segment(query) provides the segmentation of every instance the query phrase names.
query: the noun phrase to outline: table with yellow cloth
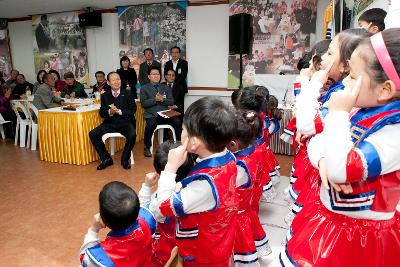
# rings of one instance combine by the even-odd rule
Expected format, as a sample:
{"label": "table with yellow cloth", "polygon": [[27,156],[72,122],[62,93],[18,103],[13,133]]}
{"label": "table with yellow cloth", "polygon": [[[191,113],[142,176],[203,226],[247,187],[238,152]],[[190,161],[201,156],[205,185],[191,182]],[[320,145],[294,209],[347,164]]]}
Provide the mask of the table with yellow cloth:
{"label": "table with yellow cloth", "polygon": [[[89,138],[89,132],[94,128],[101,124],[103,119],[99,116],[99,104],[84,106],[79,106],[76,111],[71,111],[63,110],[59,107],[39,111],[38,122],[38,134],[40,159],[44,161],[73,164],[78,165],[86,165],[98,159],[99,158]],[[136,143],[144,139],[144,133],[145,125],[143,117],[143,109],[139,101],[136,101],[137,110],[135,114],[136,122]],[[115,151],[121,150],[124,145],[124,138],[117,138]]]}

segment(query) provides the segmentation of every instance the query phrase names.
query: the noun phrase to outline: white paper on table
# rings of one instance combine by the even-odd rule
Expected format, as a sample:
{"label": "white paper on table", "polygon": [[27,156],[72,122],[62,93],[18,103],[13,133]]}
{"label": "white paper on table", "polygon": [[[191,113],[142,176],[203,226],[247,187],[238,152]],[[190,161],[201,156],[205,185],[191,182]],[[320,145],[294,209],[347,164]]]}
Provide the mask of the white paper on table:
{"label": "white paper on table", "polygon": [[169,110],[165,110],[157,112],[158,115],[164,118],[168,118],[166,119],[170,118],[170,117],[162,113],[164,112],[171,111],[171,109],[167,109]]}

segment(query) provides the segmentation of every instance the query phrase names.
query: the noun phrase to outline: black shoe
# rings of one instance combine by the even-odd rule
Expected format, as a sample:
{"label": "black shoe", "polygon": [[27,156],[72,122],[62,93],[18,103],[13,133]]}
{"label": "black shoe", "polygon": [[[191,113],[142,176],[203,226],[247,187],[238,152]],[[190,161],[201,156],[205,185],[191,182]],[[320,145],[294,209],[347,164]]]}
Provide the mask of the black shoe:
{"label": "black shoe", "polygon": [[122,167],[125,169],[131,169],[131,165],[129,161],[127,162],[123,162],[125,161],[121,162]]}
{"label": "black shoe", "polygon": [[103,161],[97,166],[97,170],[102,170],[108,167],[109,166],[113,165],[113,161],[110,157],[109,159],[107,159]]}
{"label": "black shoe", "polygon": [[145,147],[144,150],[144,156],[147,157],[152,157],[152,153],[151,153],[149,148]]}

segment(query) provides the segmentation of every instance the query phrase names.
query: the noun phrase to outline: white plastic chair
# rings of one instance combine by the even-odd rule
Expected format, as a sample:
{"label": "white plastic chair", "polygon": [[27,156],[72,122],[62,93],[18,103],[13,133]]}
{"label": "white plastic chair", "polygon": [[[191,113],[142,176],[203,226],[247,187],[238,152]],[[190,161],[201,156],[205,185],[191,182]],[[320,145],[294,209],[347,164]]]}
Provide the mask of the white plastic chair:
{"label": "white plastic chair", "polygon": [[[20,101],[12,100],[11,103],[12,108],[17,117],[17,122],[15,134],[15,145],[19,144],[18,143],[18,134],[19,132],[20,147],[25,147],[25,145],[29,146],[30,139],[31,125],[31,118],[30,114],[27,109]],[[23,112],[25,116],[24,120],[21,116],[19,112]],[[28,126],[28,132],[25,131]],[[25,142],[28,141],[28,143]]]}
{"label": "white plastic chair", "polygon": [[152,135],[151,142],[150,152],[153,154],[154,136],[157,130],[158,132],[158,139],[160,145],[163,141],[164,131],[164,129],[168,129],[172,131],[174,143],[176,143],[176,135],[174,129],[171,125],[166,124],[162,124],[157,126]]}
{"label": "white plastic chair", "polygon": [[[38,125],[37,121],[38,117],[38,109],[30,102],[27,103],[28,107],[27,108],[31,115],[31,150],[36,150],[37,146]],[[32,115],[33,113],[34,117]],[[33,118],[35,117],[36,119]]]}
{"label": "white plastic chair", "polygon": [[[118,133],[107,133],[102,136],[102,140],[104,144],[105,143],[107,139],[111,139],[109,141],[110,149],[110,153],[112,157],[115,153],[115,138],[120,137],[125,138],[122,134]],[[135,165],[134,164],[133,152],[131,150],[131,158],[130,156],[131,165]]]}
{"label": "white plastic chair", "polygon": [[12,121],[6,121],[1,114],[0,112],[0,132],[3,140],[5,139],[5,135],[4,131],[3,124],[10,123],[12,123]]}

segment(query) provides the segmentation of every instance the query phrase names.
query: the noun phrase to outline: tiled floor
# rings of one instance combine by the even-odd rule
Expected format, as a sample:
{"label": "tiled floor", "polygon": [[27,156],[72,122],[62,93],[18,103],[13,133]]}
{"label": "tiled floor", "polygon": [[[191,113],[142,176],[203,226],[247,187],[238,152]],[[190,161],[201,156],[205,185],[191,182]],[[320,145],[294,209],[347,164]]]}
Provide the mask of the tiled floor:
{"label": "tiled floor", "polygon": [[[134,151],[135,164],[131,170],[125,170],[119,165],[120,159],[120,152],[115,157],[115,165],[103,171],[96,171],[97,162],[84,166],[78,166],[44,162],[39,160],[39,152],[14,146],[13,140],[0,141],[0,160],[1,164],[0,175],[0,245],[1,257],[0,266],[77,266],[79,249],[85,233],[90,224],[93,214],[98,213],[98,205],[97,201],[98,193],[104,184],[113,180],[122,181],[132,186],[135,190],[139,190],[145,173],[153,170],[152,165],[152,160],[143,156],[143,143],[136,144]],[[283,196],[278,196],[278,200],[263,207],[260,216],[270,237],[273,250],[273,254],[262,261],[262,266],[267,266],[276,253],[282,239],[286,233],[283,217],[286,213],[287,207],[281,206],[279,199]],[[282,175],[289,175],[292,158],[287,156],[277,156],[282,168]],[[278,191],[285,187],[288,182],[288,177],[282,177]],[[103,237],[106,231],[102,231]]]}

